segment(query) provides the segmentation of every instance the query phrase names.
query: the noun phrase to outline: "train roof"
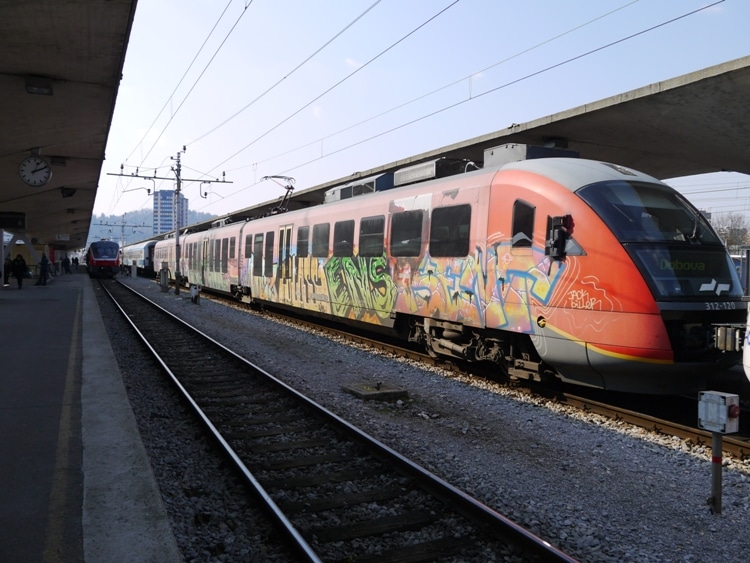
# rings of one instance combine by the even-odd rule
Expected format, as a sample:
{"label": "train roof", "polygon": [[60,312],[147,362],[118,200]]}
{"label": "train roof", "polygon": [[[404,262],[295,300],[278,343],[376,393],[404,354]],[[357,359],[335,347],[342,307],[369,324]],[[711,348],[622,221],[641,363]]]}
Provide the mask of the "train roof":
{"label": "train roof", "polygon": [[141,241],[129,244],[123,246],[124,249],[142,249],[156,244],[156,239],[149,240]]}
{"label": "train roof", "polygon": [[501,170],[520,170],[532,172],[551,178],[571,191],[575,191],[582,187],[595,182],[614,180],[639,181],[653,183],[662,183],[661,181],[649,175],[633,169],[615,164],[593,160],[574,158],[538,158],[540,159],[525,160],[508,163],[502,166]]}

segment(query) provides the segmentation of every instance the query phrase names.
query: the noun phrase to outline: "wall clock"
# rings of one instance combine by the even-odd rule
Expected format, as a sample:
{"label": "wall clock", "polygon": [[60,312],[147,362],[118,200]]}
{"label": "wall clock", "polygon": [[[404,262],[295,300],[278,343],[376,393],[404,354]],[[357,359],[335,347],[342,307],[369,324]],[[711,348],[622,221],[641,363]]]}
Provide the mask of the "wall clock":
{"label": "wall clock", "polygon": [[51,177],[51,169],[49,163],[44,159],[38,156],[32,156],[23,160],[19,167],[19,174],[22,180],[27,184],[31,186],[41,186],[47,183]]}

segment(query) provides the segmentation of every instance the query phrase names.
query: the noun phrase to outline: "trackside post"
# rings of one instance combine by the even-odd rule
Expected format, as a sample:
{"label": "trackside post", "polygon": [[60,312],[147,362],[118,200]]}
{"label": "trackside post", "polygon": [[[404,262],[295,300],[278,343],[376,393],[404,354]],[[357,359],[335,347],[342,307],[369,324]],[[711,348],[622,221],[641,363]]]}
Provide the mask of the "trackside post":
{"label": "trackside post", "polygon": [[722,505],[722,452],[723,434],[736,433],[739,429],[739,420],[740,408],[738,395],[714,391],[699,392],[699,398],[698,427],[712,432],[712,489],[711,496],[708,500],[712,513],[721,515]]}
{"label": "trackside post", "polygon": [[168,262],[164,261],[163,260],[159,274],[159,279],[162,292],[168,292],[169,290]]}

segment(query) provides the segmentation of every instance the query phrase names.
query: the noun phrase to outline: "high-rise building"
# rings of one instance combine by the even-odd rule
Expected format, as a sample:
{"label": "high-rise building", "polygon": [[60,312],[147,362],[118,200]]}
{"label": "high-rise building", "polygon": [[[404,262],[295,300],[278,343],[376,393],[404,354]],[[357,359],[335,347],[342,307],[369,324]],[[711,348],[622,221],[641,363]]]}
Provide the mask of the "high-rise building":
{"label": "high-rise building", "polygon": [[[171,231],[175,229],[174,201],[175,193],[173,190],[159,190],[154,193],[153,208],[153,234],[155,235]],[[179,224],[181,228],[188,224],[188,218],[189,200],[180,193],[179,208]]]}

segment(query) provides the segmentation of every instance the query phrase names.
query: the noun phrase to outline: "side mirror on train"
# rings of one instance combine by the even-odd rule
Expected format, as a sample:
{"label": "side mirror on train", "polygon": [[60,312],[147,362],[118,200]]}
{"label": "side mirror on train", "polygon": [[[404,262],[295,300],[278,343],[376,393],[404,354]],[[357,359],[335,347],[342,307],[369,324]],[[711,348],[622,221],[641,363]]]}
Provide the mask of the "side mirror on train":
{"label": "side mirror on train", "polygon": [[561,260],[565,258],[566,254],[566,244],[569,237],[572,233],[574,223],[571,215],[563,215],[565,216],[548,217],[548,238],[546,242],[546,254],[555,259]]}

